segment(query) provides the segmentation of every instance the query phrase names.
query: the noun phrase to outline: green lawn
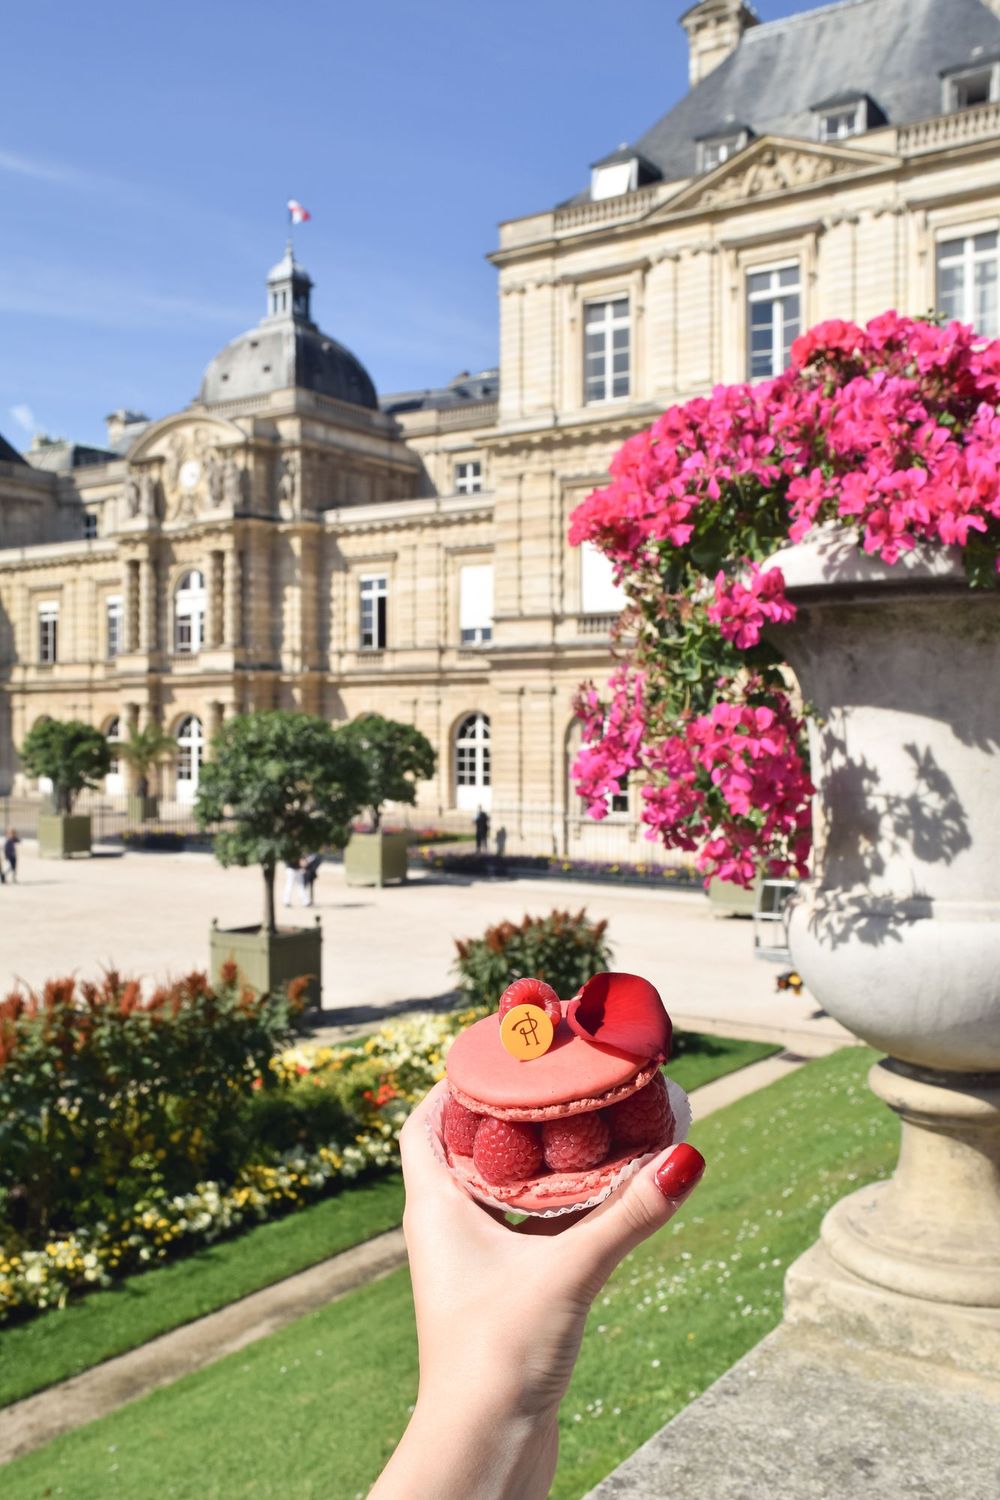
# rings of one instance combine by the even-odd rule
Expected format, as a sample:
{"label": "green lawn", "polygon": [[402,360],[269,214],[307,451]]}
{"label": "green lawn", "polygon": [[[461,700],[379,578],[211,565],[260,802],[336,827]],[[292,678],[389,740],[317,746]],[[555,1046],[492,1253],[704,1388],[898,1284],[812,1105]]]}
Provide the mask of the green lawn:
{"label": "green lawn", "polygon": [[12,1402],[199,1317],[399,1224],[404,1196],[399,1173],[363,1183],[287,1217],[254,1227],[238,1238],[216,1243],[173,1263],[133,1276],[115,1287],[94,1292],[62,1309],[0,1331],[0,1406]]}
{"label": "green lawn", "polygon": [[[868,1092],[864,1078],[873,1054],[855,1047],[817,1061],[710,1118],[692,1134],[710,1163],[705,1181],[680,1220],[632,1255],[619,1270],[592,1314],[574,1381],[564,1404],[562,1455],[553,1497],[579,1497],[759,1340],[779,1319],[785,1267],[814,1240],[825,1208],[854,1187],[891,1171],[898,1144],[896,1121]],[[76,1500],[144,1500],[150,1495],[178,1500],[236,1500],[294,1496],[296,1500],[348,1500],[365,1493],[399,1436],[415,1393],[415,1353],[407,1275],[403,1269],[251,1346],[11,1465],[3,1472],[5,1500],[36,1500],[61,1494]]]}
{"label": "green lawn", "polygon": [[[294,1273],[400,1223],[403,1187],[397,1174],[389,1178],[360,1185],[281,1220],[255,1227],[237,1239],[216,1244],[177,1262],[127,1279],[117,1287],[91,1294],[67,1307],[0,1331],[0,1406],[7,1405]],[[724,1039],[696,1034],[679,1034],[670,1073],[688,1090],[778,1050],[768,1044]]]}

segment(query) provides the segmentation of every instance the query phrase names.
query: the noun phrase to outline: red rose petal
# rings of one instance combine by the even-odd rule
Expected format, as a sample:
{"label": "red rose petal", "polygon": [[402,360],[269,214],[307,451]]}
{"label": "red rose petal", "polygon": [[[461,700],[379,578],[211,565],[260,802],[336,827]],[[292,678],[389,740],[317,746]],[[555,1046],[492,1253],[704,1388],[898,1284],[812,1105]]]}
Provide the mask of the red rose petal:
{"label": "red rose petal", "polygon": [[671,1024],[657,990],[647,981],[638,976],[621,973],[601,973],[589,980],[569,1003],[565,1019],[572,1031],[584,1039],[641,1058],[665,1062],[670,1054]]}

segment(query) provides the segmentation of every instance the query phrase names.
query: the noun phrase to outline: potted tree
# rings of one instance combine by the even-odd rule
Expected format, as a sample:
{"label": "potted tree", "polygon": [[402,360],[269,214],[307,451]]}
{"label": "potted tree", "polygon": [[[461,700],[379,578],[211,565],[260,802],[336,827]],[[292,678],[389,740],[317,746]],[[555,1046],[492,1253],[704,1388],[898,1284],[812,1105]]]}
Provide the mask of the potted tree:
{"label": "potted tree", "polygon": [[135,788],[129,792],[128,807],[130,820],[141,822],[158,817],[159,796],[150,792],[151,773],[160,765],[172,758],[178,750],[175,741],[157,723],[150,723],[143,728],[131,727],[127,739],[118,744],[117,752],[135,774]]}
{"label": "potted tree", "polygon": [[210,943],[212,974],[219,977],[224,962],[234,959],[247,982],[258,991],[270,991],[299,976],[309,975],[306,999],[318,1008],[321,998],[321,932],[318,916],[314,928],[277,928],[274,889],[278,863],[296,866],[302,859],[329,846],[342,847],[347,841],[351,821],[364,804],[368,791],[364,764],[326,721],[304,713],[274,710],[230,718],[211,742],[211,758],[202,769],[195,810],[201,828],[214,827],[214,852],[221,865],[260,866],[264,884],[264,918],[261,923],[226,930],[213,923]]}
{"label": "potted tree", "polygon": [[26,736],[19,752],[27,774],[51,781],[52,812],[40,814],[38,822],[39,853],[45,857],[65,858],[77,853],[90,853],[92,832],[90,814],[73,814],[74,803],[82,790],[97,789],[110,766],[111,754],[106,740],[99,730],[78,720],[64,721],[46,719],[36,724]]}
{"label": "potted tree", "polygon": [[384,885],[388,880],[406,880],[409,836],[406,832],[388,833],[381,827],[382,811],[387,801],[413,805],[416,798],[415,782],[433,776],[436,760],[435,752],[426,737],[413,726],[386,718],[376,713],[368,713],[357,717],[338,731],[339,740],[350,747],[364,763],[369,784],[368,803],[372,827],[370,832],[353,831],[345,852],[345,874],[348,885]]}

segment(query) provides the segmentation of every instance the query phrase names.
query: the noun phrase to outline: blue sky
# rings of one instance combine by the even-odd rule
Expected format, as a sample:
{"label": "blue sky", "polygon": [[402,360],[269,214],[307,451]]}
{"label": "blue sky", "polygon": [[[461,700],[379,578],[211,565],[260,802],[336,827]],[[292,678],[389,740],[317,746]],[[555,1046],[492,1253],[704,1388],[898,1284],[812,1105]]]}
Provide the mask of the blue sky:
{"label": "blue sky", "polygon": [[[0,430],[17,447],[28,447],[32,429],[100,444],[105,413],[123,404],[159,416],[183,406],[197,393],[203,367],[220,346],[263,315],[265,273],[283,251],[288,197],[304,202],[314,219],[295,233],[297,254],[313,276],[316,321],[361,356],[381,391],[444,383],[460,370],[491,366],[497,358],[495,274],[483,256],[496,245],[496,223],[549,206],[585,186],[590,161],[646,129],[686,88],[687,53],[677,0],[386,0],[379,5],[307,0],[293,7],[255,0],[174,0],[146,5],[36,0],[4,14],[5,86],[0,106]],[[759,0],[763,21],[811,7],[803,0]]]}

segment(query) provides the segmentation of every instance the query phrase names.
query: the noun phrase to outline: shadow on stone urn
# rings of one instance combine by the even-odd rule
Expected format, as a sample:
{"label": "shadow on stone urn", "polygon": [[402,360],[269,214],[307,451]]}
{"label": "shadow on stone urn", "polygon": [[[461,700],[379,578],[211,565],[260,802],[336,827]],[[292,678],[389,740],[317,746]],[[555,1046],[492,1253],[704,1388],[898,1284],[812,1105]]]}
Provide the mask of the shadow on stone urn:
{"label": "shadow on stone urn", "polygon": [[969,588],[957,553],[938,548],[907,553],[892,567],[862,553],[852,534],[824,527],[804,542],[776,553],[798,619],[768,633],[795,671],[807,707],[815,799],[813,876],[793,898],[788,927],[793,961],[817,1001],[854,1034],[889,1055],[870,1071],[871,1088],[902,1120],[901,1152],[894,1176],[843,1199],[825,1217],[820,1242],[788,1273],[788,1316],[837,1323],[850,1334],[1000,1376],[1000,691],[1000,593]]}

